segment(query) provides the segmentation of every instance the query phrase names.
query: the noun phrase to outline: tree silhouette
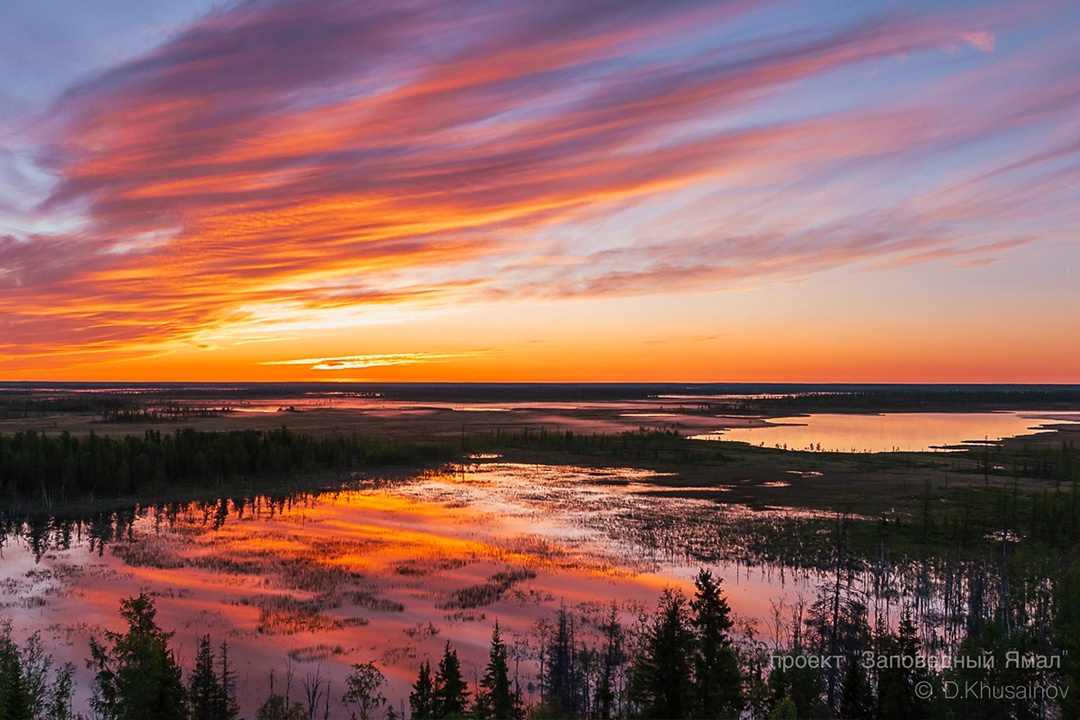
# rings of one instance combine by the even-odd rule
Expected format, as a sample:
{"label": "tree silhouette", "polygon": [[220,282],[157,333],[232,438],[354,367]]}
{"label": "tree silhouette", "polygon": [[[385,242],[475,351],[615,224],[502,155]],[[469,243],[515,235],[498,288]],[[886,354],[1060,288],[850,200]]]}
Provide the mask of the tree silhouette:
{"label": "tree silhouette", "polygon": [[697,646],[694,658],[695,684],[698,708],[703,717],[737,716],[742,707],[741,682],[737,657],[729,635],[733,624],[730,618],[730,609],[720,587],[722,581],[714,580],[708,569],[702,569],[695,578],[696,595],[690,604],[695,613],[692,622],[697,634]]}
{"label": "tree silhouette", "polygon": [[467,713],[467,702],[468,694],[467,685],[462,677],[460,664],[456,651],[451,648],[448,640],[444,650],[444,655],[439,664],[433,695],[434,718],[451,718],[464,717]]}
{"label": "tree silhouette", "polygon": [[137,597],[121,600],[121,615],[128,625],[127,633],[106,632],[106,638],[111,647],[99,643],[96,638],[90,641],[91,657],[88,666],[97,669],[93,687],[92,708],[100,715],[111,720],[185,720],[186,700],[179,667],[168,645],[173,633],[164,631],[155,623],[156,611],[152,598],[144,593]]}
{"label": "tree silhouette", "polygon": [[497,620],[493,629],[488,664],[483,677],[480,681],[477,691],[473,715],[476,718],[484,720],[513,720],[523,716],[516,693],[511,692],[507,659],[507,649],[501,638]]}
{"label": "tree silhouette", "polygon": [[354,664],[352,673],[346,677],[346,691],[341,700],[347,705],[355,705],[359,712],[358,716],[353,712],[353,717],[362,720],[370,720],[370,713],[388,702],[380,689],[386,682],[386,678],[371,661],[361,664]]}
{"label": "tree silhouette", "polygon": [[687,610],[687,601],[681,591],[665,588],[661,596],[656,617],[646,632],[631,671],[630,695],[641,717],[652,718],[683,718],[692,715],[694,691],[692,683],[692,657],[694,639]]}
{"label": "tree silhouette", "polygon": [[410,710],[410,715],[413,720],[430,720],[435,717],[434,700],[434,681],[431,674],[429,661],[424,661],[420,666],[417,679],[409,696]]}

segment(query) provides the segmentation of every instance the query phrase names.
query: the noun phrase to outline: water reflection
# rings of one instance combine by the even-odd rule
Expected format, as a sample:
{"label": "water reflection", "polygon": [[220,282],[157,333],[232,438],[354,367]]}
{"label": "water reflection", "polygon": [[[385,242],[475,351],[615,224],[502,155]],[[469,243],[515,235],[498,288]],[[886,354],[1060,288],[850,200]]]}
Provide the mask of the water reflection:
{"label": "water reflection", "polygon": [[[662,476],[642,470],[486,462],[463,465],[420,475],[405,483],[360,480],[349,490],[271,498],[262,496],[167,504],[70,518],[55,517],[3,525],[2,610],[23,634],[41,630],[58,660],[82,664],[90,635],[119,626],[118,600],[144,592],[156,593],[161,626],[175,630],[181,659],[190,664],[198,634],[209,633],[234,648],[241,702],[248,714],[266,694],[266,674],[285,660],[321,665],[323,674],[340,683],[351,663],[376,660],[391,681],[388,697],[406,697],[420,661],[438,659],[445,639],[452,638],[466,664],[484,665],[491,624],[497,618],[510,645],[528,659],[533,622],[552,615],[561,602],[581,613],[602,615],[613,598],[630,625],[642,608],[652,608],[660,589],[669,584],[691,591],[691,576],[704,564],[722,577],[734,612],[765,624],[777,602],[792,604],[813,598],[818,586],[843,575],[846,586],[867,599],[873,614],[890,621],[904,602],[923,609],[928,631],[944,625],[950,602],[940,587],[967,587],[961,570],[884,558],[875,565],[849,558],[841,570],[828,530],[835,519],[810,511],[757,510],[653,493]],[[88,673],[78,679],[83,692],[90,686]]]}
{"label": "water reflection", "polygon": [[1024,412],[994,412],[990,413],[895,413],[875,415],[861,414],[814,414],[805,416],[776,418],[751,427],[736,427],[694,436],[694,439],[716,440],[720,439],[794,450],[810,450],[834,452],[925,452],[974,442],[991,441],[1037,432],[1052,424],[1077,421],[1074,417],[1059,413],[1057,418]]}

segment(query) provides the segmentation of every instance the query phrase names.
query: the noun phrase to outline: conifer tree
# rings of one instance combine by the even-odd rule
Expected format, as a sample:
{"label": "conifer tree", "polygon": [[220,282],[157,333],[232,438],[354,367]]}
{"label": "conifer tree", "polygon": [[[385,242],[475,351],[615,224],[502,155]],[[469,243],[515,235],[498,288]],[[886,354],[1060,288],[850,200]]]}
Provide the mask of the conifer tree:
{"label": "conifer tree", "polygon": [[695,579],[696,595],[690,604],[695,613],[692,623],[697,635],[697,646],[694,658],[694,680],[698,710],[703,718],[737,716],[742,707],[741,690],[741,680],[737,659],[729,634],[733,624],[730,618],[730,609],[720,587],[721,581],[715,580],[707,569],[702,569]]}
{"label": "conifer tree", "polygon": [[194,668],[188,683],[188,699],[192,720],[234,720],[238,715],[238,709],[234,697],[234,673],[229,667],[226,642],[222,644],[220,650],[220,676],[215,664],[215,656],[209,634],[199,638]]}
{"label": "conifer tree", "polygon": [[857,657],[852,656],[847,659],[844,677],[842,682],[839,713],[840,717],[852,720],[871,720],[877,716],[877,710],[870,684],[865,670]]}
{"label": "conifer tree", "polygon": [[595,695],[595,716],[601,720],[608,720],[617,714],[616,702],[617,698],[617,675],[625,663],[624,632],[619,622],[616,603],[612,602],[607,623],[601,626],[604,637],[604,646],[601,662],[600,672]]}
{"label": "conifer tree", "polygon": [[96,639],[91,639],[91,659],[87,665],[97,668],[91,707],[101,716],[110,720],[186,720],[186,698],[180,669],[168,644],[174,633],[164,631],[155,623],[156,611],[152,598],[145,593],[121,601],[121,615],[129,626],[126,633],[105,633],[111,647],[100,644]]}
{"label": "conifer tree", "polygon": [[209,635],[204,635],[199,638],[194,670],[189,678],[188,695],[192,720],[217,720],[216,712],[220,703],[219,696],[222,692],[214,669],[214,656]]}
{"label": "conifer tree", "polygon": [[223,641],[220,647],[220,668],[219,685],[220,691],[218,695],[215,720],[235,720],[239,715],[239,707],[237,703],[235,694],[236,674],[229,664],[227,642]]}
{"label": "conifer tree", "polygon": [[[917,717],[926,717],[926,701],[916,694],[914,689],[919,681],[925,680],[927,676],[925,668],[900,666],[895,667],[891,665],[878,671],[878,716],[883,719]],[[913,658],[917,656],[921,646],[914,624],[909,614],[905,613],[901,620],[896,634],[885,632],[879,634],[877,639],[878,653],[882,656]]]}
{"label": "conifer tree", "polygon": [[630,694],[640,716],[648,718],[683,718],[692,715],[694,692],[692,681],[691,662],[694,640],[687,611],[685,596],[680,591],[664,588],[655,619],[647,631],[632,668]]}
{"label": "conifer tree", "polygon": [[438,719],[445,718],[460,718],[466,716],[468,694],[467,685],[461,674],[460,664],[456,651],[451,649],[449,641],[447,641],[443,657],[440,661],[434,687],[433,700],[434,717]]}
{"label": "conifer tree", "polygon": [[417,679],[409,696],[410,710],[410,717],[414,720],[431,720],[435,717],[434,702],[434,682],[431,674],[429,661],[424,661],[420,666]]}
{"label": "conifer tree", "polygon": [[547,651],[547,664],[542,679],[545,702],[554,713],[575,716],[580,715],[581,695],[580,689],[581,679],[577,661],[578,657],[574,634],[574,619],[562,604],[556,616],[555,631]]}
{"label": "conifer tree", "polygon": [[521,716],[518,700],[510,688],[509,671],[507,660],[507,648],[501,639],[498,622],[496,621],[492,634],[488,665],[477,691],[473,716],[479,720],[513,720]]}
{"label": "conifer tree", "polygon": [[21,665],[18,648],[5,630],[0,636],[0,717],[4,720],[33,720],[32,700]]}

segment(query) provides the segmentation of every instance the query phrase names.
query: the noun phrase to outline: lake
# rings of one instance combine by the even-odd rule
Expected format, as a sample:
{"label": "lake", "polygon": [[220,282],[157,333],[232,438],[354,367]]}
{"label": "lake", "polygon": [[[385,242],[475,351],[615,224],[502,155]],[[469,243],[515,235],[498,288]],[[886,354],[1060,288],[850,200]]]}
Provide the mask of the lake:
{"label": "lake", "polygon": [[1080,422],[1080,414],[1065,412],[977,412],[971,413],[812,414],[804,416],[761,419],[748,427],[745,418],[720,418],[719,425],[734,421],[743,426],[720,429],[709,433],[693,435],[694,439],[735,441],[770,447],[781,447],[794,450],[818,450],[830,452],[924,452],[1045,431],[1053,424]]}

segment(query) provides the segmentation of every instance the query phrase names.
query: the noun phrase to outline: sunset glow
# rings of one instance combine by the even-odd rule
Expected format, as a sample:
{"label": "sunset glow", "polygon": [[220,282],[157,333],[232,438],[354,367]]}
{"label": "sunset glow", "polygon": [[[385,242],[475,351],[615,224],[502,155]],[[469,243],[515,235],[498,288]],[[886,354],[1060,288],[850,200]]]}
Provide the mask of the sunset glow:
{"label": "sunset glow", "polygon": [[1080,6],[1056,2],[859,3],[825,2],[356,2],[325,0],[114,2],[105,20],[88,6],[6,3],[0,41],[0,380],[1080,382],[1080,45]]}

